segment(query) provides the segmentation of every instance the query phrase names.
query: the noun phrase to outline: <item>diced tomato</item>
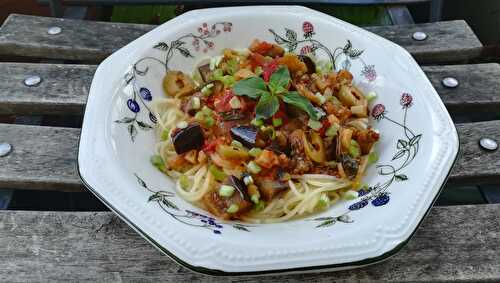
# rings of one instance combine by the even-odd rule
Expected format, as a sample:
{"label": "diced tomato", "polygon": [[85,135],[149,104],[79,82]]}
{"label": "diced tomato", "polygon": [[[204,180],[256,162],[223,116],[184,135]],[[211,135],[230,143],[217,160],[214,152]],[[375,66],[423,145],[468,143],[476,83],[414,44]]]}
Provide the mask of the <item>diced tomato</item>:
{"label": "diced tomato", "polygon": [[279,109],[273,116],[273,118],[278,119],[282,119],[282,123],[284,126],[287,122],[288,124],[288,116],[286,113],[286,107],[285,105],[281,100]]}
{"label": "diced tomato", "polygon": [[222,96],[219,96],[215,98],[214,103],[214,107],[217,112],[227,112],[232,110],[231,106],[230,106],[229,102],[233,97],[234,96],[232,91],[228,89],[227,89]]}
{"label": "diced tomato", "polygon": [[277,59],[275,59],[270,62],[270,63],[265,64],[263,68],[263,74],[262,74],[264,81],[268,82],[272,74],[278,69],[279,65],[279,63]]}
{"label": "diced tomato", "polygon": [[269,43],[265,41],[262,41],[258,43],[257,46],[254,47],[253,46],[252,51],[258,53],[262,55],[265,55],[273,48],[273,44]]}
{"label": "diced tomato", "polygon": [[204,146],[203,144],[202,150],[207,154],[209,154],[215,152],[217,145],[218,145],[224,142],[220,139],[215,139],[210,141],[206,140],[204,142]]}
{"label": "diced tomato", "polygon": [[326,130],[330,127],[330,123],[329,123],[328,119],[324,118],[326,119],[321,120],[322,126],[322,127],[319,131],[320,136],[322,137],[326,136],[325,135]]}
{"label": "diced tomato", "polygon": [[259,66],[262,67],[264,66],[266,62],[265,57],[260,54],[256,53],[251,53],[250,56],[250,65],[252,66],[252,70]]}

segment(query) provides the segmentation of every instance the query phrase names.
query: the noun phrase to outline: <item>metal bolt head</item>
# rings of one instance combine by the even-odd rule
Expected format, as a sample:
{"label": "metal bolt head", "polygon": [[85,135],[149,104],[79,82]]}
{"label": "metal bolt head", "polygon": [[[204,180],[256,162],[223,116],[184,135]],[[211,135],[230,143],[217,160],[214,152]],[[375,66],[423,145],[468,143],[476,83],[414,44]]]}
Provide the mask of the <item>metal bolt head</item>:
{"label": "metal bolt head", "polygon": [[482,138],[479,140],[479,144],[481,147],[482,148],[486,150],[493,151],[497,149],[498,147],[498,146],[497,142],[490,138]]}
{"label": "metal bolt head", "polygon": [[58,34],[62,32],[62,29],[60,27],[54,26],[52,27],[50,27],[47,31],[48,34],[50,35],[54,35]]}
{"label": "metal bolt head", "polygon": [[459,84],[458,80],[456,78],[452,77],[446,77],[442,79],[442,85],[448,88],[456,88]]}
{"label": "metal bolt head", "polygon": [[0,157],[2,157],[6,156],[11,152],[12,148],[12,146],[8,143],[0,143]]}
{"label": "metal bolt head", "polygon": [[412,38],[417,41],[422,41],[426,39],[427,39],[427,34],[423,32],[415,32],[414,34],[413,32]]}
{"label": "metal bolt head", "polygon": [[39,85],[42,81],[42,78],[36,75],[32,76],[30,76],[25,78],[24,80],[24,84],[27,86],[31,87]]}

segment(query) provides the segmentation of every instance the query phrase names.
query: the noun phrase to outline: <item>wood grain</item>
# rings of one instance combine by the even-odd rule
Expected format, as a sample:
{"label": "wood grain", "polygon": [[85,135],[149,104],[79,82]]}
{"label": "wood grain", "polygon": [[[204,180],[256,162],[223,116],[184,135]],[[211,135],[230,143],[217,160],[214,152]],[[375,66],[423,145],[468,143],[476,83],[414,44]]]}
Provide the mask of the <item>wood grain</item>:
{"label": "wood grain", "polygon": [[[117,50],[155,27],[150,25],[129,24],[98,22],[51,18],[11,14],[0,29],[0,54],[57,59],[85,60],[92,62],[99,62]],[[456,61],[467,60],[478,56],[482,50],[482,45],[468,25],[462,20],[424,24],[376,27],[365,28],[404,47],[421,63]],[[416,31],[423,31],[429,36],[425,41],[414,41],[411,36]],[[62,33],[57,35],[47,35],[47,29],[53,26],[62,27]]]}
{"label": "wood grain", "polygon": [[[11,143],[14,147],[13,152],[6,157],[0,158],[0,188],[54,190],[77,191],[82,189],[82,185],[76,170],[77,145],[79,136],[79,129],[1,124],[0,124],[0,141]],[[487,152],[481,149],[478,144],[478,138],[488,136],[500,142],[500,120],[486,122],[458,124],[457,129],[460,136],[460,153],[455,166],[450,175],[450,181],[462,184],[495,183],[500,183],[500,150],[492,152]]]}
{"label": "wood grain", "polygon": [[53,282],[81,281],[104,282],[114,281],[181,282],[339,282],[446,282],[450,281],[473,282],[499,282],[500,275],[500,204],[488,205],[437,207],[432,208],[430,213],[409,243],[397,254],[384,262],[360,269],[336,272],[258,277],[210,277],[194,273],[178,265],[150,245],[111,212],[50,212],[0,211],[0,226],[2,230],[0,246],[0,275],[5,282]]}
{"label": "wood grain", "polygon": [[0,141],[9,143],[13,146],[13,150],[8,156],[0,158],[0,188],[15,188],[48,190],[81,191],[82,187],[76,168],[77,147],[80,129],[62,128],[0,124]]}
{"label": "wood grain", "polygon": [[[39,64],[23,63],[0,63],[0,114],[37,115],[82,115],[90,86],[96,66],[91,65]],[[438,92],[449,111],[453,114],[475,114],[489,112],[493,113],[500,108],[500,65],[495,63],[490,64],[433,66],[426,66],[422,68]],[[37,74],[44,79],[38,87],[28,87],[23,84],[24,77]],[[441,80],[448,76],[456,77],[460,82],[459,88],[451,89],[442,86]]]}
{"label": "wood grain", "polygon": [[[37,115],[82,115],[96,66],[82,65],[48,64],[14,63],[0,63],[0,114]],[[38,86],[30,87],[26,86],[23,82],[25,78],[34,75],[41,76],[42,81]]]}

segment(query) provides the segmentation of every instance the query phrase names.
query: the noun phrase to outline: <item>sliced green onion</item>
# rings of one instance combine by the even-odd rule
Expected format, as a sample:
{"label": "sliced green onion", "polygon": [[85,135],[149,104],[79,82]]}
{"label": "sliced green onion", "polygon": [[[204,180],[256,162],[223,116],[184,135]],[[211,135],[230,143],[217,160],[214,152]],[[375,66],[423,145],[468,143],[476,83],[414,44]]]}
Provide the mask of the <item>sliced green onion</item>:
{"label": "sliced green onion", "polygon": [[368,164],[372,164],[377,162],[378,160],[378,156],[377,152],[373,151],[369,153],[368,158]]}
{"label": "sliced green onion", "polygon": [[235,190],[236,189],[232,186],[226,185],[222,185],[219,190],[219,195],[225,197],[230,197],[234,194]]}
{"label": "sliced green onion", "polygon": [[243,181],[247,186],[254,183],[252,176],[248,175],[244,177],[243,180]]}
{"label": "sliced green onion", "polygon": [[167,130],[163,130],[161,134],[161,139],[162,141],[166,141],[169,137],[169,131]]}
{"label": "sliced green onion", "polygon": [[351,143],[348,150],[350,155],[355,158],[360,156],[361,152],[359,144],[354,140],[351,140]]}
{"label": "sliced green onion", "polygon": [[230,100],[229,103],[232,109],[237,109],[241,108],[241,103],[238,97],[237,96],[233,96]]}
{"label": "sliced green onion", "polygon": [[194,109],[199,109],[201,106],[201,101],[199,97],[193,97],[191,101],[191,107]]}
{"label": "sliced green onion", "polygon": [[253,119],[251,122],[252,125],[257,126],[262,126],[264,124],[263,120],[259,119]]}
{"label": "sliced green onion", "polygon": [[207,105],[203,106],[201,110],[202,112],[203,113],[207,115],[211,115],[213,112],[213,110],[208,107],[206,106]]}
{"label": "sliced green onion", "polygon": [[231,146],[236,147],[243,148],[243,144],[240,142],[236,140],[232,140],[231,145]]}
{"label": "sliced green onion", "polygon": [[220,56],[215,56],[211,58],[210,57],[209,67],[211,71],[215,70],[218,66],[223,58],[223,56],[219,55]]}
{"label": "sliced green onion", "polygon": [[352,200],[358,198],[358,192],[353,190],[349,190],[345,192],[343,196],[343,199],[348,200]]}
{"label": "sliced green onion", "polygon": [[181,121],[177,123],[176,126],[177,128],[184,129],[188,127],[188,123],[185,121]]}
{"label": "sliced green onion", "polygon": [[201,93],[204,95],[208,96],[212,94],[212,89],[214,86],[214,84],[212,83],[210,83],[206,85],[201,89]]}
{"label": "sliced green onion", "polygon": [[150,161],[152,164],[154,166],[161,170],[164,166],[164,162],[161,156],[157,155],[153,155],[152,157],[151,155]]}
{"label": "sliced green onion", "polygon": [[372,91],[368,92],[368,93],[366,97],[367,101],[370,102],[376,98],[377,98],[377,94],[373,91]]}
{"label": "sliced green onion", "polygon": [[215,121],[213,117],[209,116],[206,116],[204,120],[205,126],[210,127],[212,127],[215,123]]}
{"label": "sliced green onion", "polygon": [[251,148],[248,153],[249,153],[250,156],[255,157],[256,157],[262,153],[262,149],[258,148]]}
{"label": "sliced green onion", "polygon": [[264,209],[266,205],[264,201],[260,200],[254,207],[254,208],[256,211],[260,211]]}
{"label": "sliced green onion", "polygon": [[251,201],[255,203],[256,204],[258,204],[260,199],[260,196],[257,194],[255,194],[251,196]]}
{"label": "sliced green onion", "polygon": [[179,180],[181,188],[185,190],[188,189],[191,184],[189,183],[191,183],[189,179],[186,175],[181,175],[179,178]]}
{"label": "sliced green onion", "polygon": [[263,72],[263,70],[261,66],[257,66],[254,71],[255,75],[260,76]]}
{"label": "sliced green onion", "polygon": [[256,163],[254,161],[250,161],[247,165],[247,169],[248,169],[250,173],[255,174],[257,174],[261,171],[261,167]]}
{"label": "sliced green onion", "polygon": [[197,86],[199,86],[203,81],[203,80],[200,73],[199,72],[197,68],[194,72],[193,70],[192,77]]}
{"label": "sliced green onion", "polygon": [[276,136],[276,132],[273,126],[262,126],[261,125],[260,130],[271,138],[271,140],[274,140]]}
{"label": "sliced green onion", "polygon": [[307,125],[312,129],[317,131],[318,130],[322,128],[322,123],[318,121],[310,119],[309,120]]}
{"label": "sliced green onion", "polygon": [[276,127],[277,127],[281,126],[283,122],[281,118],[273,118],[272,121],[273,126]]}
{"label": "sliced green onion", "polygon": [[317,206],[320,208],[324,208],[328,207],[330,203],[330,199],[326,193],[322,193],[320,196],[319,201],[318,199]]}
{"label": "sliced green onion", "polygon": [[212,174],[215,179],[215,180],[220,182],[224,181],[227,175],[215,165],[214,166],[213,164],[209,166],[209,170],[211,174]]}
{"label": "sliced green onion", "polygon": [[326,98],[320,93],[318,91],[315,95],[316,98],[318,98],[319,102],[320,105],[324,104],[326,102]]}
{"label": "sliced green onion", "polygon": [[203,122],[205,117],[205,115],[202,111],[198,111],[195,115],[194,117],[196,121],[197,120],[199,122]]}
{"label": "sliced green onion", "polygon": [[236,204],[231,204],[227,210],[225,211],[229,213],[234,213],[238,212],[239,208],[240,207]]}
{"label": "sliced green onion", "polygon": [[325,135],[328,137],[335,137],[337,135],[339,128],[340,127],[336,124],[333,124],[326,130]]}

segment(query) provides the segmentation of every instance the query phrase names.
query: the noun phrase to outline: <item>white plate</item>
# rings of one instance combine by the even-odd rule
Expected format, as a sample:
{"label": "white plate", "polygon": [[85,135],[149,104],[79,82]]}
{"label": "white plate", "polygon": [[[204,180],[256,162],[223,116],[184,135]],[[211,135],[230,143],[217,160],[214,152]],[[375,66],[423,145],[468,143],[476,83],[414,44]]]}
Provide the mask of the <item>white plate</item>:
{"label": "white plate", "polygon": [[[123,219],[154,245],[180,263],[196,271],[211,274],[257,274],[281,272],[342,269],[373,263],[394,254],[412,235],[437,196],[446,179],[458,152],[458,137],[451,119],[438,95],[418,65],[404,49],[374,34],[324,14],[303,7],[260,6],[207,9],[188,12],[160,26],[124,47],[102,62],[95,74],[88,99],[81,137],[78,160],[80,175],[86,186]],[[205,57],[219,54],[223,48],[246,48],[254,38],[278,43],[295,52],[315,52],[317,57],[335,60],[336,69],[347,68],[354,74],[356,83],[365,91],[375,91],[379,96],[371,106],[372,122],[382,135],[377,147],[380,157],[376,165],[371,167],[364,181],[373,189],[355,200],[340,202],[327,211],[309,218],[276,224],[248,225],[214,220],[176,195],[172,181],[153,167],[149,162],[155,139],[153,131],[148,128],[156,125],[149,115],[150,96],[162,96],[161,82],[165,72],[165,60],[169,68],[191,72],[196,62]],[[136,71],[131,67],[138,61]]]}

